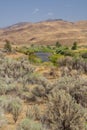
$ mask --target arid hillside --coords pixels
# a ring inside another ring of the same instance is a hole
[[[64,21],[60,19],[58,21],[58,19],[56,20],[49,20],[41,22],[35,23],[26,23],[28,22],[23,23],[19,23],[12,26],[6,27],[8,28],[0,29],[0,46],[4,44],[6,39],[7,39],[13,43],[14,44],[20,45],[25,44],[25,45],[34,44],[51,44],[51,45],[58,41],[59,41],[64,44],[70,45],[71,44],[75,41],[76,41],[80,44],[82,44],[86,45],[87,41],[87,21],[71,22]]]

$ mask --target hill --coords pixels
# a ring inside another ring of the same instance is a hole
[[[80,44],[82,44],[86,45],[87,37],[87,21],[70,22],[62,20],[63,19],[56,19],[50,20],[50,19],[48,20],[35,23],[27,23],[29,22],[20,23],[10,26],[9,27],[0,29],[0,46],[4,44],[2,43],[5,43],[6,38],[7,39],[16,45],[20,45],[39,44],[53,44],[57,41],[59,41],[63,44],[71,45],[74,41],[76,41]]]

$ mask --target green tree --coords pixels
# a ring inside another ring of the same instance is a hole
[[[61,47],[61,46],[60,42],[56,42],[56,47]]]
[[[11,52],[12,50],[11,44],[7,39],[6,42],[4,46],[4,48],[7,52]]]
[[[77,48],[77,42],[74,42],[71,49],[74,50],[78,49]]]

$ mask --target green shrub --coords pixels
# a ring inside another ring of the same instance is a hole
[[[87,58],[87,52],[85,52],[81,54],[82,58],[85,58],[83,59]]]
[[[63,46],[60,47],[56,49],[56,53],[59,54],[64,55],[66,51],[70,50],[67,48],[69,47]]]
[[[50,60],[55,66],[57,62],[57,61],[62,58],[63,58],[63,55],[58,54],[54,54],[50,56]]]
[[[61,47],[62,46],[60,42],[57,41],[56,43],[56,47]]]
[[[11,44],[7,39],[6,42],[4,46],[4,49],[8,52],[12,52],[12,49]]]
[[[29,61],[33,63],[41,63],[43,61],[34,54],[30,54],[32,55],[29,55]]]
[[[74,42],[71,49],[74,50],[78,49],[77,48],[77,42]]]

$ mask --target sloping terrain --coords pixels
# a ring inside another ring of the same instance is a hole
[[[80,44],[82,44],[86,45],[87,37],[87,21],[71,22],[64,21],[60,19],[58,20],[49,20],[41,22],[35,23],[26,23],[28,22],[23,23],[19,23],[12,26],[6,27],[8,28],[0,29],[0,46],[4,44],[2,43],[5,43],[6,38],[7,39],[12,42],[12,43],[16,45],[20,45],[25,44],[25,45],[34,44],[53,44],[58,41],[59,41],[64,44],[71,44],[75,41],[76,41]]]

